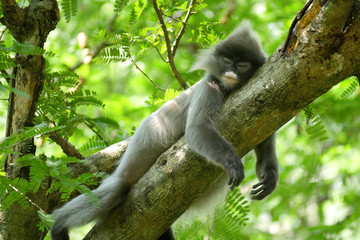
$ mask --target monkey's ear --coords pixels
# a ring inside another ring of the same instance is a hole
[[[201,70],[210,71],[212,67],[215,62],[214,49],[213,48],[209,49],[201,50],[199,54],[197,55],[196,60],[196,61],[189,71],[190,72],[197,70]]]

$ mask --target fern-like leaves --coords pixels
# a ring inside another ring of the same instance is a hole
[[[241,239],[242,235],[242,227],[245,226],[248,220],[249,208],[248,202],[237,187],[234,190],[229,192],[226,198],[225,204],[221,206],[216,209],[213,221],[211,225],[212,226],[208,226],[209,223],[204,223],[198,220],[193,221],[191,224],[187,223],[183,223],[180,225],[176,226],[175,231],[177,239],[184,240],[188,240],[203,239],[207,238],[219,240],[237,239]]]
[[[129,0],[115,0],[114,7],[115,8],[114,11],[116,12],[120,12],[129,2]]]
[[[345,89],[341,95],[342,98],[346,98],[353,94],[359,86],[359,80],[355,77],[356,78],[352,80],[349,86]]]
[[[144,10],[148,5],[148,1],[146,0],[137,0],[134,7],[132,8],[131,13],[129,19],[129,25],[131,26],[135,24],[138,19],[139,19],[142,14]]]
[[[103,140],[98,137],[94,136],[85,144],[79,149],[79,151],[85,153],[89,152],[98,151],[103,149],[107,147]]]
[[[14,62],[13,58],[10,57],[8,53],[1,51],[0,52],[0,70],[3,70],[11,68],[17,66],[14,63]],[[9,76],[5,76],[3,77],[7,77]]]
[[[66,22],[69,22],[72,17],[76,16],[77,12],[78,5],[78,1],[76,0],[62,0],[60,3],[63,11],[64,13],[65,18]]]
[[[328,139],[329,138],[327,135],[327,131],[324,124],[323,123],[319,114],[313,109],[309,106],[307,106],[304,110],[306,117],[306,121],[307,125],[306,130],[307,134],[309,134],[311,138],[315,139],[319,139],[320,141],[324,141]]]
[[[230,239],[241,239],[242,227],[245,226],[248,220],[249,206],[248,202],[245,198],[240,192],[239,188],[235,188],[234,190],[229,192],[226,198],[225,205],[217,209],[215,215],[214,222],[214,226],[213,230],[210,235],[211,235],[213,239],[225,240]]]
[[[102,63],[109,63],[120,62],[124,62],[129,59],[130,56],[129,56],[127,51],[123,48],[119,47],[112,47],[110,48],[105,48],[102,52],[98,57],[99,61]]]

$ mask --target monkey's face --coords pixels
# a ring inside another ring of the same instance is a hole
[[[215,49],[212,60],[213,71],[211,71],[213,75],[219,79],[221,83],[224,87],[228,89],[232,89],[237,88],[245,84],[254,73],[264,62],[264,57],[258,54],[243,47],[235,46],[231,46],[227,45],[220,45]]]
[[[214,58],[215,61],[213,65],[216,66],[213,70],[212,73],[220,82],[225,88],[230,89],[237,88],[245,84],[254,72],[254,67],[252,62],[246,59],[232,56],[230,55],[219,55]]]
[[[220,63],[222,71],[220,79],[225,86],[231,88],[233,88],[242,83],[246,82],[248,73],[251,69],[253,64],[249,61],[237,61],[233,59],[226,57],[221,57],[220,60],[219,65]]]

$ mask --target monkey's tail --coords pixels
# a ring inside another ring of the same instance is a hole
[[[129,184],[126,180],[113,175],[110,175],[97,189],[92,192],[100,201],[100,205],[96,205],[92,202],[83,194],[73,199],[62,207],[54,211],[53,214],[56,219],[51,231],[52,240],[69,240],[68,232],[69,228],[84,225],[94,220],[106,217],[111,209],[125,200],[127,194],[130,188]]]

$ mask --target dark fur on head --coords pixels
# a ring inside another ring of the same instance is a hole
[[[242,77],[246,80],[265,62],[266,57],[264,52],[263,52],[259,38],[253,30],[250,22],[246,20],[241,22],[241,23],[228,37],[213,48],[208,50],[203,51],[199,56],[197,61],[190,70],[204,70],[208,72],[215,77],[219,79],[225,71],[221,66],[221,58],[225,56],[235,60],[236,61],[248,61],[252,63],[252,67],[250,71],[245,74],[247,75]]]

